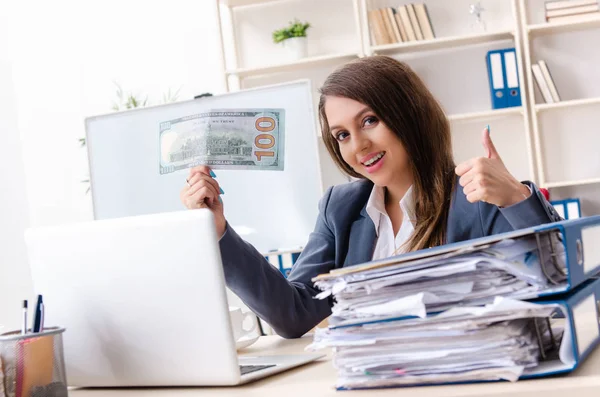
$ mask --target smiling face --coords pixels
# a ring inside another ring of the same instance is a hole
[[[386,186],[389,199],[398,199],[412,184],[415,203],[416,220],[415,231],[407,246],[410,251],[445,244],[447,222],[455,179],[450,130],[450,125],[443,109],[418,75],[405,63],[386,56],[376,55],[353,60],[343,65],[329,75],[320,89],[319,118],[323,136],[323,142],[333,160],[344,173],[355,178],[367,178],[379,186]]]
[[[327,96],[325,103],[325,112],[331,134],[337,143],[342,158],[355,172],[363,176],[379,186],[389,186],[395,184],[408,185],[412,184],[412,175],[409,156],[397,135],[382,122],[372,109],[360,102],[347,98],[335,96]]]

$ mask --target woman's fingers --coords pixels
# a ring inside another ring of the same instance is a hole
[[[180,199],[185,206],[189,209],[195,209],[199,208],[212,207],[216,199],[217,201],[222,191],[216,181],[212,178],[201,173],[197,173],[191,179],[188,179],[186,184],[182,189],[180,193]]]
[[[481,201],[485,201],[482,196],[480,191],[475,190],[470,193],[466,195],[466,199],[471,203],[475,203]]]
[[[224,193],[219,184],[214,178],[216,176],[212,170],[207,166],[201,165],[192,168],[180,193],[180,200],[188,209],[207,208],[215,209],[220,205],[219,195]]]
[[[204,165],[200,165],[192,168],[190,170],[189,176],[190,178],[196,174],[199,173],[215,178],[216,176],[212,170],[209,167]]]
[[[187,182],[189,185],[189,191],[190,189],[189,195],[194,193],[204,184],[202,183],[207,183],[214,187],[217,192],[222,192],[222,191],[217,181],[213,178],[203,173],[196,173],[190,178],[188,178]]]
[[[211,186],[205,185],[193,194],[189,195],[187,200],[190,207],[195,208],[210,208],[215,200],[218,200],[218,195]]]
[[[476,181],[472,181],[463,188],[463,191],[466,196],[467,196],[471,193],[477,190],[478,186],[479,187],[477,182]]]
[[[188,196],[194,196],[200,191],[206,187],[211,194],[212,197],[213,195],[216,199],[218,197],[220,193],[214,185],[209,182],[205,180],[200,180],[191,187],[188,192]]]

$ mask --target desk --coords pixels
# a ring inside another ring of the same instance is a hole
[[[253,397],[313,397],[330,396],[343,397],[351,395],[370,396],[435,397],[490,397],[494,396],[525,397],[600,397],[600,347],[584,363],[582,367],[571,374],[553,378],[519,381],[515,383],[501,382],[447,386],[434,386],[393,389],[357,391],[336,391],[334,387],[336,376],[335,371],[330,361],[331,352],[323,359],[252,383],[234,387],[201,388],[119,389],[79,389],[71,390],[69,395],[73,397],[136,397],[140,396],[161,397],[192,397],[199,396],[232,397],[236,396]],[[276,336],[266,336],[261,338],[256,343],[240,352],[247,355],[288,354],[302,354],[303,350],[312,340],[312,335],[293,340],[286,340]]]

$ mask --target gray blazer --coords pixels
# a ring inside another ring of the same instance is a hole
[[[258,252],[253,246],[246,242],[228,225],[220,244],[226,284],[235,293],[260,317],[269,323],[279,335],[288,338],[299,337],[311,329],[331,313],[332,300],[318,300],[313,298],[319,291],[313,287],[312,278],[333,269],[371,261],[376,241],[376,233],[374,225],[366,211],[366,204],[373,187],[373,183],[365,179],[329,188],[319,203],[319,213],[314,231],[310,234],[308,242],[287,279]],[[469,203],[459,184],[454,192],[447,224],[447,243],[452,243],[487,236],[560,220],[560,217],[534,184],[525,182],[534,192],[528,199],[509,207],[502,208],[483,202]]]

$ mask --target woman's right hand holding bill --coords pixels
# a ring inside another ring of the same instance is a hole
[[[224,216],[223,205],[220,195],[224,193],[215,178],[216,176],[208,166],[198,166],[191,169],[189,175],[186,179],[186,183],[180,193],[180,199],[186,208],[190,209],[207,208],[211,210],[214,216],[217,235],[219,238],[224,234],[226,226],[226,221]]]

